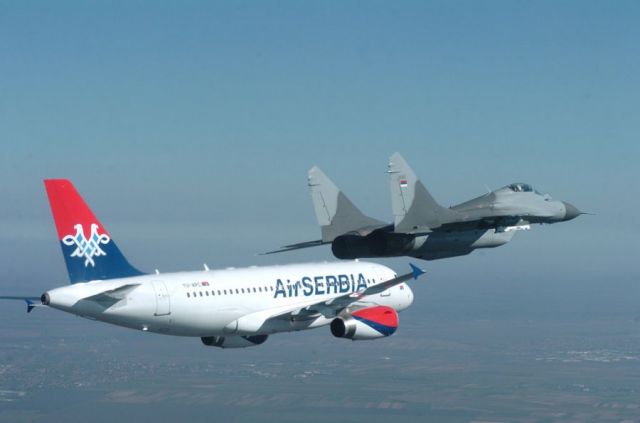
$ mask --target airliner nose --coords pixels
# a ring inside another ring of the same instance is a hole
[[[564,202],[562,202],[565,208],[565,215],[563,220],[566,221],[571,220],[582,214],[582,212],[576,208],[576,207],[569,203],[562,201]]]

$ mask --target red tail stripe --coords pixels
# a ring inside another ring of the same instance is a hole
[[[85,236],[89,236],[91,224],[97,224],[99,233],[109,234],[104,228],[84,201],[71,182],[65,179],[48,179],[44,181],[59,240],[61,240],[67,235],[74,235],[76,232],[74,226],[78,224],[82,224]]]

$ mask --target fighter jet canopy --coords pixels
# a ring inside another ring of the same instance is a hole
[[[516,192],[536,192],[529,184],[523,183],[514,183],[510,185],[509,184],[508,188],[513,191]]]

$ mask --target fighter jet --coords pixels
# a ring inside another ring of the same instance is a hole
[[[364,215],[316,165],[310,169],[308,175],[308,183],[318,223],[321,228],[322,239],[289,245],[266,254],[330,244],[335,257],[342,259],[409,256],[427,260],[433,260],[466,255],[478,248],[494,248],[508,243],[517,231],[530,229],[531,224],[548,224],[569,221],[584,213],[569,203],[553,199],[547,194],[542,194],[525,183],[513,183],[481,196],[448,208],[439,205],[400,154],[395,152],[390,158],[388,166],[392,208],[395,219],[392,224]]]

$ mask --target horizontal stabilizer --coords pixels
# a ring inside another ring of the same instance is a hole
[[[41,297],[31,296],[0,296],[0,300],[20,300],[25,301],[29,300],[34,301],[39,301]]]
[[[45,306],[40,303],[40,297],[30,296],[0,296],[0,300],[20,300],[25,302],[27,306],[27,313],[29,313],[36,307]]]
[[[114,289],[105,291],[82,299],[84,301],[89,301],[97,303],[107,308],[126,298],[127,294],[141,284],[127,284]]]

